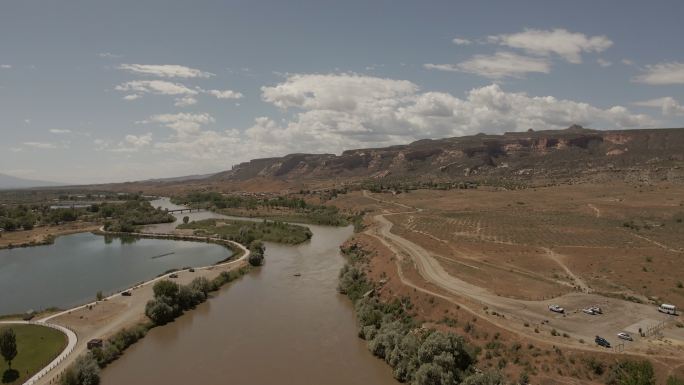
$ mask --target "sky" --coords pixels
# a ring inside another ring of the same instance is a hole
[[[684,127],[684,1],[445,1],[303,0],[195,1],[3,0],[0,4],[0,173],[26,178],[71,183],[96,183],[136,180],[218,172],[250,159],[300,152],[338,154],[347,149],[404,144],[420,139],[535,129],[562,129],[574,124],[597,129]]]

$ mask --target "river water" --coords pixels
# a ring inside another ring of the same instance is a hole
[[[273,384],[378,385],[396,385],[389,367],[371,355],[362,340],[358,339],[352,306],[346,298],[336,292],[337,275],[344,262],[338,248],[352,233],[352,227],[340,228],[309,226],[314,234],[311,241],[295,247],[266,243],[266,264],[222,289],[210,300],[165,326],[153,329],[145,338],[129,348],[123,356],[104,370],[102,376],[102,385],[139,384],[185,385],[189,384],[220,385],[229,384],[269,385]]]

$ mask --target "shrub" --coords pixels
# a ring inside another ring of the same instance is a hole
[[[100,381],[100,377],[99,376],[100,370],[96,360],[91,353],[86,353],[86,354],[79,356],[73,364],[68,367],[61,379],[61,385],[99,385]]]
[[[655,377],[652,364],[648,361],[622,361],[615,366],[610,374],[607,383],[610,385],[655,385]]]

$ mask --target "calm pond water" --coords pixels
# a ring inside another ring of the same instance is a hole
[[[312,241],[298,246],[286,246],[267,243],[266,264],[223,289],[207,302],[168,325],[154,329],[142,340],[130,347],[122,357],[104,370],[102,376],[102,385],[137,384],[203,384],[207,385],[240,384],[261,385],[312,384],[341,385],[360,384],[396,385],[389,367],[371,355],[363,341],[357,338],[356,324],[351,303],[336,291],[338,273],[344,262],[338,246],[352,234],[352,228],[310,227],[313,233]]]
[[[172,268],[181,268],[187,266],[205,266],[227,258],[232,251],[218,245],[195,242],[149,239],[123,241],[119,238],[106,238],[88,232],[58,237],[53,245],[5,250],[0,250],[0,314],[10,314],[53,307],[68,308],[94,300],[97,290],[106,294],[129,287],[134,284],[152,278]]]

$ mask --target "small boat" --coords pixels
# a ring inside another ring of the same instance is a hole
[[[301,273],[295,273],[294,276],[296,277],[300,277],[301,275]]]

